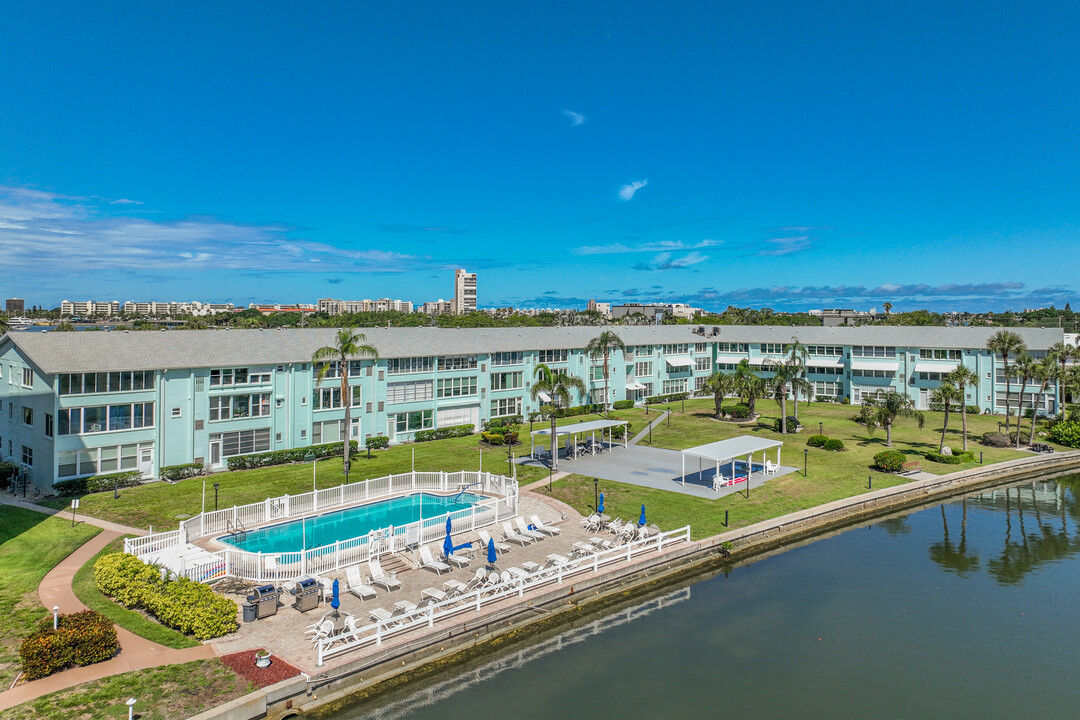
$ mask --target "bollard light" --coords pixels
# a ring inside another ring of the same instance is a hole
[[[53,610],[53,629],[56,630],[58,629],[58,613],[59,609],[58,605],[54,605]]]
[[[134,715],[133,712],[134,705],[136,704],[136,699],[132,697],[127,700],[126,704],[128,708],[128,720],[133,720]]]
[[[808,476],[807,475],[808,452],[808,448],[804,448],[804,477]]]

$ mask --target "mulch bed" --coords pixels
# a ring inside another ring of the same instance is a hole
[[[242,677],[260,688],[274,684],[288,678],[299,675],[300,671],[283,660],[275,656],[271,656],[271,664],[266,668],[257,668],[254,660],[255,650],[251,650],[220,657],[219,659]]]

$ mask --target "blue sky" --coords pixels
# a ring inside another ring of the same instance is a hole
[[[481,306],[576,306],[589,299],[682,301],[717,309],[731,304],[792,310],[833,306],[957,309],[1028,307],[1077,300],[1080,234],[1080,5],[1073,3],[604,3],[111,3],[40,3],[0,5],[0,92],[0,295],[53,306],[63,299],[202,299],[240,303],[390,296],[419,301],[452,296],[452,268],[477,270]]]

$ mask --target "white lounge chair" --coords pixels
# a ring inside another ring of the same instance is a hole
[[[433,570],[441,575],[441,572],[453,570],[449,564],[435,560],[429,547],[427,546],[421,546],[419,553],[420,559],[420,565],[421,569],[426,569]]]
[[[471,562],[471,554],[459,553],[452,553],[441,558],[446,562],[460,568],[468,566]]]
[[[513,519],[517,529],[520,534],[532,538],[536,541],[544,540],[547,536],[536,530],[530,530],[524,519],[519,516]]]
[[[509,521],[505,521],[503,524],[504,540],[515,542],[523,546],[527,545],[535,541],[534,538],[520,534],[513,530]]]
[[[530,516],[530,519],[537,530],[551,536],[559,535],[561,533],[561,529],[557,527],[546,525],[535,514]]]
[[[364,583],[358,566],[351,566],[346,568],[347,586],[347,592],[352,594],[363,600],[376,598],[377,594],[374,588]]]
[[[390,576],[383,570],[378,560],[374,558],[368,561],[371,583],[383,587],[388,591],[400,588],[402,584],[397,579]]]
[[[483,550],[485,553],[490,541],[492,541],[492,538],[489,532],[485,529],[480,529],[477,531],[483,546]],[[493,542],[497,554],[502,554],[511,550],[511,548],[508,544],[496,541]]]

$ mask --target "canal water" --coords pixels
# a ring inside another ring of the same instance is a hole
[[[693,583],[503,655],[484,660],[370,705],[354,705],[335,716],[336,720],[367,718],[434,720],[499,717],[517,720],[584,718],[1056,718],[1080,716],[1080,684],[1075,681],[1080,644],[1080,476],[1010,486],[851,529]]]

